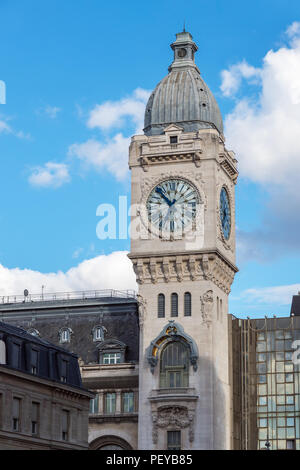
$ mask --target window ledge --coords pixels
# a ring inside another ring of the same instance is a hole
[[[150,401],[158,401],[165,400],[167,401],[174,398],[176,400],[183,400],[194,401],[198,399],[199,397],[200,396],[196,394],[196,392],[195,388],[186,388],[183,387],[179,388],[166,388],[153,390],[149,398]]]

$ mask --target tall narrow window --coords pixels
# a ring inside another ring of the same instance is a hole
[[[68,441],[69,439],[69,411],[65,410],[62,410],[61,418],[62,422],[62,440],[64,441]]]
[[[59,335],[60,343],[70,343],[71,339],[72,330],[70,328],[66,327],[65,327],[61,329],[60,328]]]
[[[177,293],[172,293],[171,296],[171,317],[177,317],[178,315],[178,297]]]
[[[20,368],[21,358],[21,345],[16,343],[12,343],[12,347],[11,362],[11,366],[14,368],[18,369]]]
[[[173,388],[188,387],[188,351],[186,346],[182,343],[177,341],[169,343],[163,350],[161,354],[160,365],[160,388]]]
[[[94,398],[90,400],[90,413],[92,414],[96,414],[98,413],[99,399],[99,394],[97,394]]]
[[[105,398],[105,412],[108,414],[114,414],[116,410],[116,393],[106,393]]]
[[[32,410],[31,425],[31,429],[32,435],[37,435],[38,433],[39,415],[39,403],[32,402]]]
[[[2,424],[3,410],[3,395],[4,394],[0,393],[0,429],[2,429],[3,423]]]
[[[184,316],[191,316],[191,294],[188,292],[187,291],[184,295]]]
[[[12,427],[13,431],[17,432],[20,431],[20,417],[21,403],[21,399],[17,398],[13,398],[13,406],[12,423]]]
[[[4,341],[2,340],[0,340],[0,364],[6,364],[6,345]]]
[[[62,382],[66,383],[68,378],[68,361],[67,361],[63,359],[61,361],[60,367],[61,365],[61,371],[60,378],[61,382]]]
[[[164,294],[160,293],[158,296],[158,318],[164,318],[165,316],[165,298]]]
[[[31,355],[31,368],[30,370],[32,374],[36,375],[38,371],[38,351],[33,349],[32,348]]]
[[[168,431],[167,434],[167,446],[168,450],[180,450],[181,448],[181,431]]]
[[[122,394],[123,406],[123,412],[126,413],[130,413],[134,412],[134,392],[126,392]]]

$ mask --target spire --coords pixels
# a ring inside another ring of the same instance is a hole
[[[194,60],[194,54],[198,48],[194,41],[192,36],[189,32],[185,31],[185,20],[184,22],[184,27],[182,32],[176,34],[176,40],[171,45],[171,47],[174,52],[174,59],[173,63],[169,66],[169,71],[176,69],[174,68],[192,67],[198,70]]]

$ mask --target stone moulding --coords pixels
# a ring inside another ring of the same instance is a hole
[[[170,406],[168,405],[159,407],[157,411],[152,411],[152,418],[153,424],[152,435],[153,443],[157,445],[158,437],[158,428],[165,428],[172,427],[172,429],[176,429],[180,430],[185,428],[189,428],[189,441],[193,443],[194,437],[194,411],[189,410],[186,406]]]
[[[175,282],[205,280],[210,280],[227,294],[229,294],[230,290],[237,268],[226,260],[216,252],[214,253],[167,254],[163,256],[150,255],[146,256],[129,256],[132,262],[138,284],[153,284]]]
[[[168,343],[173,341],[177,341],[181,342],[189,348],[189,356],[190,362],[195,372],[197,369],[197,362],[199,355],[197,346],[194,340],[188,335],[184,331],[183,327],[178,323],[173,320],[169,320],[168,324],[164,327],[160,334],[151,342],[146,353],[148,362],[150,366],[152,374],[158,362],[158,358],[161,351],[164,346]]]

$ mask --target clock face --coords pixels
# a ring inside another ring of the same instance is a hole
[[[223,187],[220,194],[220,217],[223,234],[226,240],[228,240],[230,235],[231,227],[231,220],[230,207],[228,194],[226,189]]]
[[[196,207],[198,200],[198,195],[196,189],[189,183],[184,180],[175,178],[166,180],[157,185],[151,192],[147,201],[147,207],[148,217],[151,227],[162,233],[184,233],[191,225],[196,215]]]

